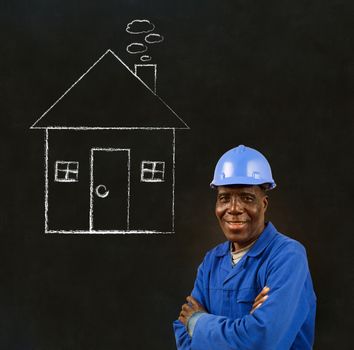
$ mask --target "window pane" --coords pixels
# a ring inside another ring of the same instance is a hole
[[[66,177],[67,171],[65,170],[59,170],[58,168],[57,175],[57,179],[66,179]]]
[[[70,162],[69,165],[69,169],[73,171],[77,171],[78,169],[78,163],[76,162]]]
[[[163,172],[154,172],[153,175],[154,180],[162,180],[160,181],[164,180],[164,176]]]
[[[72,180],[77,181],[78,179],[78,173],[76,172],[68,172],[67,174],[67,178],[68,180]]]
[[[55,181],[60,182],[77,182],[78,180],[78,172],[79,164],[78,162],[70,161],[57,161],[55,164]]]
[[[156,162],[155,170],[157,171],[161,171],[161,173],[164,169],[164,163],[162,162]]]
[[[152,162],[143,162],[143,169],[149,170],[153,170],[154,163]]]
[[[143,174],[143,179],[148,180],[153,179],[153,172],[151,171],[147,171],[145,170]]]
[[[143,161],[141,165],[141,181],[144,182],[163,182],[164,180],[164,173],[165,163],[160,161]]]
[[[60,170],[66,171],[68,167],[68,163],[61,162],[57,162],[57,169]]]

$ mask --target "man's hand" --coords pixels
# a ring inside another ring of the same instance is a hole
[[[251,315],[256,309],[262,305],[264,301],[268,298],[268,294],[270,290],[270,288],[266,286],[265,286],[256,298],[253,305],[252,304],[252,309],[250,312]]]
[[[195,312],[207,312],[203,306],[203,305],[199,303],[196,299],[189,295],[186,299],[188,303],[183,304],[178,320],[184,324],[186,326],[189,319]],[[268,297],[268,294],[270,290],[270,288],[266,286],[262,290],[259,294],[255,299],[253,306],[252,304],[252,309],[250,312],[251,314],[259,307],[263,304]]]
[[[184,324],[186,327],[187,325],[188,319],[196,312],[206,312],[206,311],[202,304],[199,303],[196,299],[189,295],[186,299],[188,303],[183,304],[182,307],[178,320]]]

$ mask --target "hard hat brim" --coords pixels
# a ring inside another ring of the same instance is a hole
[[[271,183],[268,179],[268,182],[263,179],[253,179],[249,177],[231,177],[233,178],[228,178],[216,180],[217,181],[213,180],[210,184],[210,187],[213,188],[220,186],[235,185],[245,185],[247,186],[268,184],[268,190],[270,190],[276,187],[274,180]]]

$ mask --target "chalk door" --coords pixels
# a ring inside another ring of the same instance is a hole
[[[91,167],[90,186],[90,210],[89,217],[90,231],[124,231],[129,230],[129,207],[130,185],[130,149],[102,148],[93,148],[91,151],[91,158],[90,163]]]

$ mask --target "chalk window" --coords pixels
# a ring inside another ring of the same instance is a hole
[[[73,161],[56,161],[55,166],[55,181],[58,182],[78,182],[79,164],[79,162]]]
[[[164,182],[165,164],[165,162],[157,161],[143,161],[141,164],[141,182]]]

